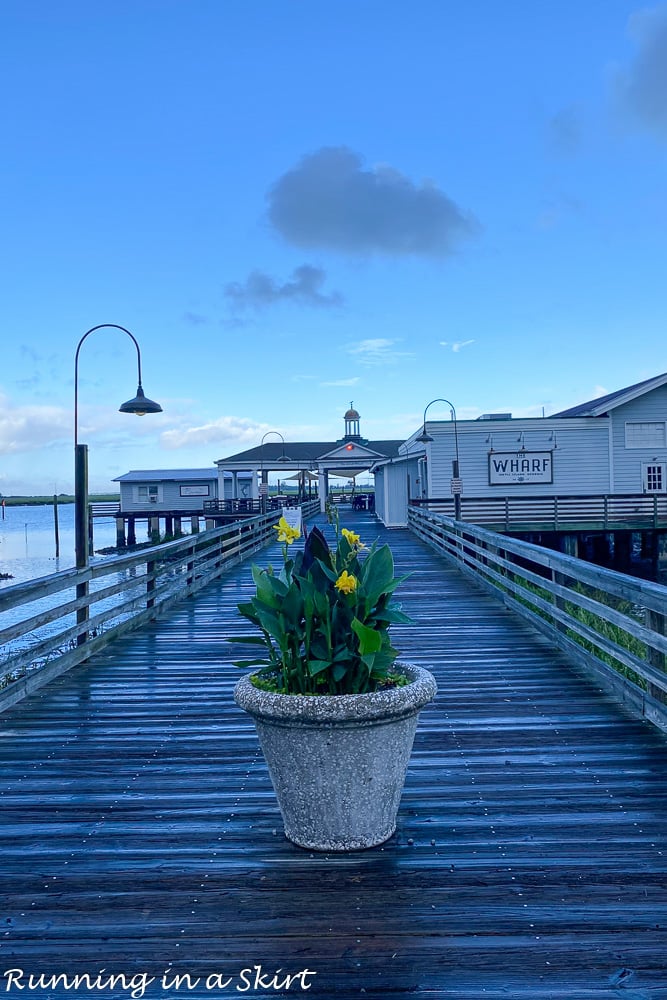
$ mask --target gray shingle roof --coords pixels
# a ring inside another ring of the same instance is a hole
[[[286,443],[272,441],[236,454],[224,457],[218,461],[224,465],[227,461],[231,464],[250,462],[265,463],[278,461],[284,455],[292,462],[310,462],[315,464],[320,457],[329,453],[344,443],[342,440],[325,442],[284,442]],[[387,457],[392,457],[398,454],[398,448],[404,442],[400,440],[364,441],[355,442],[363,447]]]
[[[202,469],[145,470],[134,470],[116,478],[112,481],[119,482],[175,481],[190,482],[198,482],[211,480],[218,481],[218,471],[216,467]]]
[[[555,417],[601,416],[608,409],[612,409],[621,404],[628,398],[632,398],[636,395],[641,395],[641,390],[656,388],[667,381],[667,373],[665,373],[605,395],[556,413],[550,416]]]

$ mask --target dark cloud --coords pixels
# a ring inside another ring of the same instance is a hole
[[[225,294],[235,312],[249,308],[260,309],[282,302],[290,302],[305,306],[325,308],[339,306],[344,300],[338,292],[324,294],[321,289],[326,279],[326,273],[321,269],[310,265],[304,264],[294,270],[290,280],[282,284],[277,283],[270,275],[258,270],[252,271],[244,283],[233,282],[225,286]]]
[[[631,17],[629,24],[630,33],[637,43],[638,51],[634,61],[619,78],[619,84],[624,104],[637,120],[667,139],[667,3],[656,7],[640,11]]]
[[[582,139],[582,132],[579,114],[575,107],[567,107],[557,113],[549,120],[547,137],[550,151],[559,155],[572,155],[580,150]]]
[[[209,322],[208,317],[191,311],[186,311],[183,315],[183,320],[191,325],[196,326],[205,324]]]
[[[473,235],[478,228],[478,224],[431,182],[424,182],[419,186],[398,171],[386,165],[363,170],[361,158],[347,147],[325,148],[303,158],[298,165],[283,175],[268,193],[270,222],[287,241],[300,247],[321,248],[357,254],[372,254],[442,256],[453,252],[461,239]]]

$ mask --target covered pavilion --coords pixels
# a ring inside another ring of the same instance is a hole
[[[268,489],[269,472],[279,471],[282,477],[290,471],[299,474],[301,496],[307,495],[306,483],[313,476],[317,477],[320,508],[324,511],[329,491],[329,476],[352,478],[370,469],[376,462],[396,457],[404,440],[391,440],[369,441],[360,434],[360,416],[352,404],[344,416],[344,434],[339,440],[325,442],[286,442],[278,432],[266,432],[276,434],[281,440],[263,440],[257,447],[217,460],[218,475],[221,480],[225,473],[232,474],[232,499],[239,496],[239,472],[251,473],[252,498],[257,498]]]

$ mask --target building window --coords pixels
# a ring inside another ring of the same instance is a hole
[[[653,422],[625,422],[625,448],[665,448],[667,444],[666,424],[663,420]]]
[[[645,492],[650,493],[663,493],[667,492],[667,463],[656,463],[654,464],[646,464],[643,468],[643,487]]]
[[[147,504],[160,502],[161,498],[161,489],[159,485],[154,485],[140,485],[136,487],[136,500]]]

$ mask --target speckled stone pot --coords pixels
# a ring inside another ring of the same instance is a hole
[[[330,696],[281,695],[259,690],[250,683],[249,675],[239,680],[234,693],[235,702],[253,717],[281,811],[287,838],[301,847],[323,851],[348,851],[372,847],[385,842],[395,831],[398,808],[413,743],[419,710],[436,696],[436,683],[431,672],[412,664],[396,664],[411,678],[409,685],[369,694]]]

